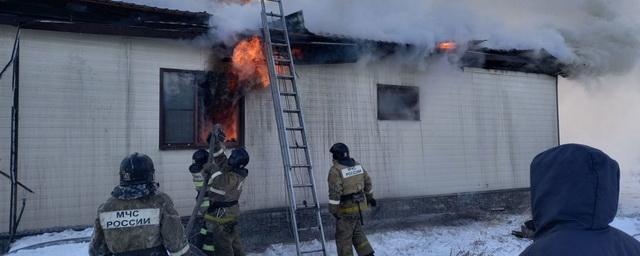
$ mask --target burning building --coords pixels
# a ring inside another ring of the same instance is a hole
[[[19,25],[19,79],[18,176],[21,182],[34,190],[35,195],[19,190],[19,197],[27,199],[20,231],[92,224],[98,204],[104,200],[117,182],[118,164],[123,157],[132,152],[144,152],[154,159],[161,189],[172,196],[181,214],[186,215],[193,206],[195,193],[187,171],[193,150],[204,147],[208,131],[213,123],[222,123],[229,138],[228,147],[245,146],[251,154],[250,173],[240,205],[257,220],[286,223],[286,217],[264,220],[264,216],[276,216],[287,203],[276,129],[267,73],[259,36],[248,35],[232,48],[189,43],[189,39],[205,36],[210,28],[208,14],[162,9],[113,1],[75,0],[49,1],[0,1],[0,59],[8,61]],[[363,163],[374,179],[376,196],[389,206],[387,216],[400,216],[458,207],[508,208],[523,203],[529,182],[528,165],[536,153],[558,144],[557,65],[544,51],[498,50],[483,48],[481,42],[444,42],[429,58],[434,65],[422,67],[401,60],[403,52],[411,52],[416,46],[331,35],[315,34],[306,29],[301,15],[291,16],[292,42],[309,140],[321,201],[327,201],[327,189],[323,182],[331,163],[330,144],[340,141],[351,146],[353,156]],[[10,144],[12,93],[11,76],[4,74],[0,83],[0,138],[2,146]],[[10,146],[0,147],[0,170],[9,170]],[[9,204],[9,185],[0,187],[0,204],[5,210]],[[0,211],[0,229],[8,230],[7,211]],[[456,65],[437,65],[443,59]],[[372,61],[362,62],[363,56],[373,56]]]

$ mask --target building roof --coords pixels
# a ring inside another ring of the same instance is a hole
[[[0,0],[0,24],[19,26],[24,28],[86,33],[169,38],[192,38],[208,32],[210,15],[205,12],[192,12],[160,8],[109,0]]]
[[[83,33],[167,38],[194,38],[208,33],[210,28],[209,22],[211,15],[205,12],[193,12],[161,8],[110,0],[0,0],[0,24],[19,26],[23,28]],[[354,62],[363,54],[375,54],[379,56],[390,55],[402,50],[418,47],[408,44],[351,37],[346,35],[314,33],[305,28],[303,12],[301,11],[287,16],[287,24],[297,61],[301,64],[324,64]],[[481,43],[473,41],[462,55],[460,60],[461,66],[559,75],[562,68],[555,58],[543,50],[498,50],[481,47]]]
[[[404,43],[357,38],[347,35],[342,35],[311,32],[305,27],[303,13],[300,11],[287,16],[287,24],[293,46],[299,48],[302,53],[298,55],[297,63],[306,64],[356,62],[361,54],[372,54],[379,57],[389,56],[401,51],[409,52],[418,46]],[[460,57],[458,64],[464,67],[475,67],[479,68],[545,74],[554,76],[563,75],[562,64],[558,62],[556,58],[543,49],[515,50],[517,49],[503,50],[493,49],[481,46],[484,41],[463,42],[464,48],[454,52]],[[444,53],[435,50],[434,55]]]

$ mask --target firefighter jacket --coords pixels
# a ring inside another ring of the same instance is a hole
[[[219,170],[212,173],[208,181],[209,189],[207,195],[210,201],[208,209],[204,216],[205,220],[215,222],[219,224],[223,224],[236,221],[240,214],[240,210],[238,201],[242,192],[244,180],[248,175],[248,170],[244,168],[235,169],[229,165],[226,157],[224,154],[215,158],[216,163],[220,166]],[[210,169],[211,165],[205,165],[203,169]]]
[[[339,162],[334,160],[333,165],[330,170],[328,175],[329,195],[329,210],[334,215],[354,215],[368,208],[366,198],[372,198],[373,196],[371,180],[366,170],[358,163],[351,159],[348,161],[343,161]]]
[[[145,189],[143,184],[133,186],[119,186],[112,192],[113,196],[98,208],[97,216],[94,226],[94,232],[89,249],[90,255],[167,255],[167,250],[173,255],[185,255],[189,254],[189,248],[180,218],[169,196],[154,189]]]

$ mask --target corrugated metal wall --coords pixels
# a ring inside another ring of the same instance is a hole
[[[326,176],[331,160],[327,147],[340,140],[352,146],[353,156],[367,168],[373,177],[377,197],[386,198],[526,187],[528,183],[528,164],[536,153],[557,143],[556,94],[556,78],[540,75],[472,69],[462,71],[445,68],[431,68],[424,71],[404,71],[395,62],[394,63],[298,66],[304,107],[321,201],[327,201]],[[181,214],[189,214],[195,196],[187,169],[192,151],[159,151],[159,68],[204,70],[207,52],[176,41],[36,31],[25,31],[23,35],[21,67],[21,93],[20,176],[22,181],[36,190],[37,195],[27,195],[28,203],[21,229],[31,229],[91,223],[98,205],[108,197],[112,187],[117,183],[117,169],[121,158],[134,151],[147,153],[154,159],[161,188],[172,196]],[[271,97],[268,90],[251,92],[246,99],[246,145],[251,154],[250,174],[240,203],[244,210],[285,206],[286,199]],[[376,83],[419,86],[421,121],[376,121]],[[0,107],[6,111],[0,111],[0,137],[2,141],[0,168],[8,169],[10,87],[5,77],[0,83]],[[0,221],[0,229],[8,230],[8,180],[0,188]],[[0,59],[7,59],[14,29],[0,26]]]
[[[20,229],[31,229],[92,223],[98,205],[108,198],[110,191],[117,182],[118,163],[130,152],[143,152],[150,155],[158,166],[157,180],[162,184],[162,189],[169,192],[184,210],[193,198],[193,189],[185,166],[189,166],[191,153],[186,151],[162,152],[158,151],[159,97],[159,68],[170,68],[203,70],[206,52],[177,41],[24,30],[22,35],[21,58],[20,168],[19,173],[21,181],[35,190],[35,195],[25,195],[28,201]],[[8,193],[2,193],[0,214],[0,228],[7,231],[8,219]],[[7,102],[11,95],[4,78],[2,82],[2,113],[8,112],[11,102]],[[3,139],[1,152],[8,152],[9,143],[8,130],[0,135]],[[2,42],[7,41],[14,28],[2,27]],[[8,188],[8,182],[2,181],[2,191]],[[2,47],[2,55],[6,52],[6,47]]]
[[[0,170],[9,173],[10,165],[10,160],[11,114],[12,98],[13,93],[11,87],[11,81],[12,71],[10,66],[1,80],[0,78]],[[0,176],[0,232],[9,232],[9,220],[10,184],[10,180]],[[13,39],[15,35],[15,30],[0,26],[0,70],[10,60],[13,44]]]

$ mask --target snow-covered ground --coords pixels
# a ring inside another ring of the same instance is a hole
[[[504,256],[518,255],[529,243],[527,240],[519,239],[510,235],[512,229],[517,228],[527,217],[522,215],[499,215],[485,220],[476,221],[470,220],[464,220],[445,223],[441,225],[431,225],[417,226],[409,229],[379,232],[370,234],[369,238],[376,251],[376,255],[391,255],[395,256],[406,255],[457,255],[461,252],[468,253],[463,255]],[[12,256],[40,255],[53,256],[74,256],[87,255],[87,249],[88,243],[76,243],[51,246],[32,250],[22,250],[8,255]],[[92,229],[88,229],[81,231],[67,231],[59,233],[53,233],[23,238],[14,243],[11,250],[14,250],[38,243],[55,240],[90,236]],[[611,224],[631,235],[637,235],[636,238],[640,237],[640,217],[633,217],[620,216]],[[264,252],[249,254],[253,256],[262,255],[270,256],[281,255],[295,255],[295,246],[291,244],[275,244],[267,248]],[[330,255],[335,255],[335,246],[334,241],[328,241]]]

